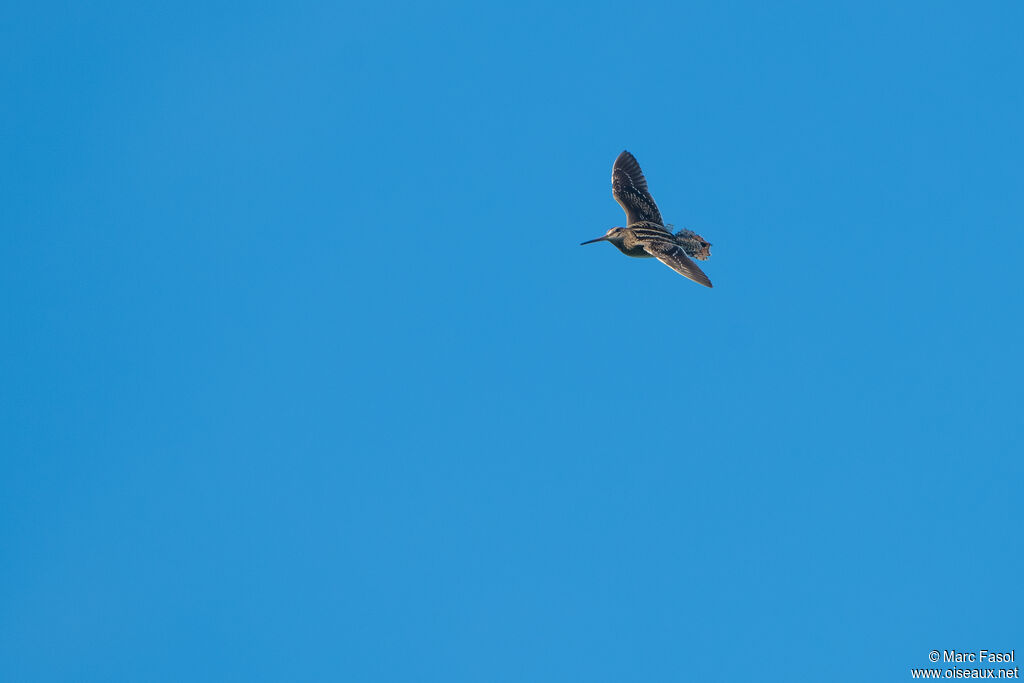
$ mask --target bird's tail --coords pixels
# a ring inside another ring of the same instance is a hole
[[[709,258],[711,244],[692,231],[685,229],[681,229],[675,235],[675,241],[682,247],[689,257],[703,261]]]

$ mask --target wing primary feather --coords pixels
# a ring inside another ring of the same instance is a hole
[[[627,151],[623,151],[618,157],[613,165],[612,184],[613,196],[623,209],[627,217],[627,226],[639,222],[646,221],[655,223],[659,225],[663,223],[660,212],[648,189],[647,182],[638,163],[633,155]]]
[[[664,241],[659,240],[650,242],[644,244],[645,251],[655,257],[663,263],[682,275],[693,281],[710,288],[712,284],[710,280],[706,275],[686,254],[680,246]]]

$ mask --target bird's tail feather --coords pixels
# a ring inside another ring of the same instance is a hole
[[[689,257],[703,261],[709,258],[711,244],[691,230],[683,229],[675,233],[676,242],[682,247]]]

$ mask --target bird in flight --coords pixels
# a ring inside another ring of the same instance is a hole
[[[612,181],[612,195],[626,213],[627,227],[612,227],[603,237],[581,243],[582,245],[603,241],[610,242],[627,256],[643,258],[654,257],[685,277],[707,287],[712,287],[711,281],[691,259],[706,260],[710,255],[710,243],[690,230],[680,230],[674,234],[664,225],[660,212],[649,191],[646,180],[635,157],[627,151],[623,151],[617,158],[613,166]]]

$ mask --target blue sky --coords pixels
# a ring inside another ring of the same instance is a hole
[[[14,681],[356,681],[901,680],[934,649],[1024,651],[1021,428],[1024,376],[1020,270],[1024,261],[1024,9],[1017,3],[562,3],[263,3],[246,8],[220,3],[19,3],[3,21],[0,287],[5,311],[0,347],[0,679]],[[610,164],[623,148],[637,155],[666,220],[711,240],[710,291],[649,260],[627,259],[609,245],[577,246],[624,220],[610,193]]]

